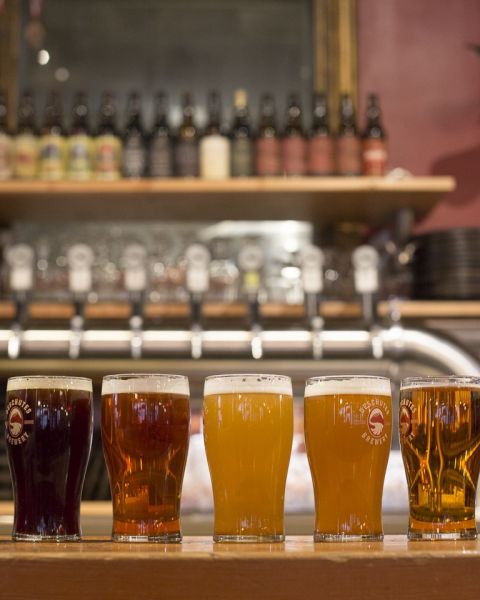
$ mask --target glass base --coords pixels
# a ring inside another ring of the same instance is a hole
[[[342,543],[347,542],[360,542],[383,541],[383,534],[360,534],[362,535],[354,534],[327,534],[315,532],[314,535],[314,542],[338,542]]]
[[[180,543],[182,540],[182,534],[178,532],[171,533],[154,536],[142,535],[138,535],[112,534],[112,541],[116,542],[137,543]]]
[[[50,536],[46,535],[36,534],[14,533],[12,536],[13,541],[17,541],[36,542],[55,542],[59,543],[68,542],[77,542],[81,541],[81,537],[79,534],[69,535],[56,535]]]
[[[218,534],[214,534],[213,538],[214,542],[221,543],[276,543],[285,541],[285,534],[262,535],[258,536],[254,535],[240,535]]]
[[[462,529],[464,530],[452,531],[432,531],[408,530],[408,539],[411,541],[438,541],[473,540],[477,540],[477,529]]]

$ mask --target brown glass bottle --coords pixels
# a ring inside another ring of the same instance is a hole
[[[302,122],[302,113],[300,100],[297,94],[290,94],[288,101],[286,124],[282,142],[283,171],[285,175],[294,176],[301,176],[306,174],[306,142]]]
[[[144,176],[146,172],[147,158],[146,138],[142,122],[141,109],[141,100],[140,95],[136,92],[132,92],[129,96],[127,103],[127,119],[125,129],[123,136],[122,161],[122,175],[127,178],[139,178]]]
[[[246,91],[242,89],[238,89],[235,93],[234,98],[234,115],[231,132],[231,173],[233,177],[247,177],[253,175],[253,160],[254,152],[251,127],[249,116]]]
[[[166,95],[162,92],[158,92],[155,97],[154,106],[154,126],[150,137],[148,167],[150,176],[160,178],[172,177],[173,173],[172,138],[167,116],[167,100]]]
[[[0,180],[6,180],[13,176],[13,142],[8,125],[8,116],[7,95],[0,89]]]
[[[336,154],[337,174],[345,176],[356,176],[360,175],[362,170],[361,143],[357,130],[355,112],[352,99],[348,94],[342,94],[340,102],[340,122],[336,144]]]
[[[70,179],[77,180],[87,180],[91,178],[92,174],[92,140],[88,114],[88,106],[86,94],[83,92],[79,92],[75,95],[72,113],[72,124],[67,144],[67,174]]]
[[[198,130],[194,121],[194,114],[193,99],[191,94],[187,92],[182,96],[183,115],[183,119],[178,131],[174,151],[175,172],[178,177],[198,177],[199,171]]]
[[[108,92],[104,92],[102,96],[98,128],[97,135],[94,142],[94,166],[95,178],[101,180],[114,180],[120,178],[121,158],[121,141],[116,128],[116,108],[113,96]]]
[[[328,114],[328,108],[326,95],[322,93],[315,93],[313,97],[313,107],[312,124],[309,133],[307,145],[307,171],[309,175],[318,176],[324,176],[333,175],[335,170],[334,142],[330,130]]]
[[[362,141],[362,154],[363,174],[371,176],[385,176],[387,161],[386,134],[382,124],[382,116],[378,96],[375,94],[370,94],[368,98],[367,113],[367,122]]]
[[[35,178],[37,173],[38,147],[38,139],[36,126],[35,109],[33,94],[29,91],[24,91],[20,99],[18,111],[18,123],[17,130],[14,141],[14,176],[19,179],[23,179],[27,180]]]
[[[276,176],[281,174],[281,146],[276,125],[276,115],[274,99],[270,94],[264,94],[261,100],[260,109],[260,120],[257,137],[255,144],[255,168],[257,176]]]
[[[66,144],[65,133],[62,122],[62,110],[60,98],[56,91],[51,91],[48,97],[45,109],[43,124],[40,135],[39,144],[39,178],[47,180],[58,180],[63,178],[65,174],[66,158]]]

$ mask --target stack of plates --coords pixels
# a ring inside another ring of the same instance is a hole
[[[414,239],[416,247],[412,262],[413,272],[413,297],[420,299],[480,299],[480,228],[459,228],[422,235]]]

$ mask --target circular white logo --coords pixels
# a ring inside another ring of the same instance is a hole
[[[368,428],[371,435],[376,438],[381,436],[383,432],[385,424],[385,419],[383,411],[378,407],[374,407],[370,412],[368,416]]]

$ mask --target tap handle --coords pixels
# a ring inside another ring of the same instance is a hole
[[[317,319],[319,311],[320,297],[323,290],[324,280],[323,275],[323,271],[325,259],[323,251],[319,248],[313,245],[307,245],[300,251],[300,259],[302,283],[305,296],[305,310],[308,321],[312,323]]]
[[[141,300],[147,286],[147,253],[145,248],[140,244],[129,244],[124,250],[121,261],[123,266],[124,280],[125,287],[133,299],[132,304],[138,296]]]
[[[92,286],[92,268],[94,259],[94,255],[92,249],[88,245],[79,243],[71,246],[67,252],[67,261],[69,269],[69,289],[76,299],[76,302],[80,302],[91,290]]]
[[[375,296],[379,290],[379,253],[374,247],[367,245],[362,245],[355,249],[352,255],[352,261],[354,269],[354,278],[355,290],[362,298],[362,304],[364,319],[370,325],[374,323],[377,319],[377,314]]]
[[[185,254],[187,263],[186,276],[186,285],[187,289],[191,295],[196,295],[200,297],[208,291],[209,287],[209,266],[211,258],[208,250],[203,244],[194,243],[187,248]]]
[[[27,293],[33,288],[34,278],[34,251],[28,244],[14,244],[6,250],[5,257],[6,262],[9,267],[9,284],[12,291],[19,299],[26,298]]]

